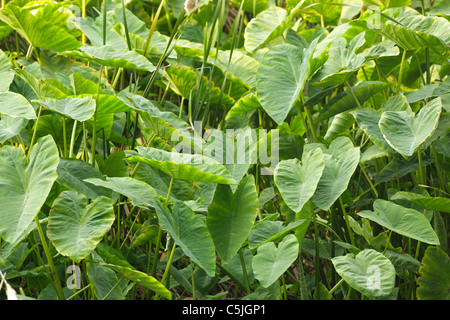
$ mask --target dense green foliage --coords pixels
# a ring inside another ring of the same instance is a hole
[[[338,300],[386,299],[390,300],[450,299],[449,235],[450,103],[450,8],[447,0],[356,0],[352,1],[272,0],[165,0],[96,1],[2,0],[0,27],[0,299],[143,300],[173,299]]]

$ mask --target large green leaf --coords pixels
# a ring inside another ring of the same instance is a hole
[[[255,93],[250,93],[245,95],[238,100],[236,102],[233,106],[229,111],[226,118],[228,120],[254,110],[255,110],[262,107],[261,106]]]
[[[428,47],[437,53],[442,54],[448,51],[448,47],[450,44],[450,37],[446,31],[450,28],[450,24],[445,18],[410,14],[402,17],[396,18],[395,22],[390,20],[385,23],[381,23],[379,28],[374,29],[393,41],[399,46],[407,50],[414,50]]]
[[[288,8],[292,9],[297,8],[301,9],[301,14],[303,18],[309,22],[319,24],[323,21],[327,25],[336,25],[338,21],[341,14],[342,7],[340,4],[344,1],[340,0],[333,0],[329,1],[325,0],[287,0],[286,3]]]
[[[25,68],[26,69],[15,69],[16,74],[31,88],[39,99],[50,98],[62,99],[66,97],[66,94],[57,88],[56,87],[45,84],[40,77],[36,77],[29,69]]]
[[[256,74],[260,64],[258,60],[252,57],[245,52],[239,49],[232,50],[234,51],[228,50],[225,51],[219,50],[218,55],[210,51],[208,62],[219,68],[221,70],[225,72],[226,71],[228,75],[241,81],[241,85],[249,89],[255,86],[256,82]],[[175,47],[176,52],[182,56],[202,58],[204,54],[203,50],[204,48],[203,44],[181,39],[176,42]]]
[[[12,69],[12,65],[8,58],[8,56],[2,51],[4,50],[0,50],[0,79],[2,79],[2,81],[0,85],[0,92],[8,91],[11,84],[14,78],[14,72],[10,69]]]
[[[106,233],[111,227],[115,219],[112,200],[105,197],[98,197],[89,204],[87,199],[84,195],[71,191],[64,191],[54,202],[51,211],[50,210],[47,234],[53,245],[60,254],[70,257],[72,260],[78,263],[89,255],[96,247]]]
[[[145,71],[151,72],[155,70],[155,68],[150,61],[143,56],[135,52],[124,49],[115,49],[114,47],[106,45],[104,46],[94,46],[84,45],[77,51],[67,51],[60,54],[77,59],[87,60],[105,66],[123,68],[128,70]]]
[[[377,175],[375,181],[377,184],[390,181],[390,180],[403,177],[409,173],[419,170],[420,166],[418,159],[418,155],[414,155],[411,160],[407,160],[403,158],[395,159],[387,164]],[[422,166],[423,168],[429,165],[434,162],[434,158],[429,156],[423,156],[422,161]]]
[[[269,242],[262,245],[258,248],[257,252],[252,261],[252,266],[255,277],[260,283],[262,287],[268,287],[272,284],[288,269],[298,256],[299,252],[299,245],[297,239],[294,235],[291,234],[284,237],[277,247],[274,242]]]
[[[36,102],[51,110],[66,116],[72,119],[82,122],[89,120],[93,116],[95,112],[96,105],[95,101],[92,97],[88,96],[84,98],[68,98],[57,100],[59,99],[53,99],[37,100]]]
[[[303,52],[298,47],[288,44],[284,44],[276,46],[266,53],[257,72],[256,84],[258,99],[262,107],[275,122],[280,125],[282,124],[289,112],[296,102],[304,87],[305,82],[309,75],[310,58],[313,53],[318,40],[316,38],[310,45],[308,49]]]
[[[439,118],[442,107],[442,103],[440,98],[436,98],[428,103],[418,112],[417,116],[410,112],[406,111],[385,111],[381,116],[379,123],[380,129],[385,139],[390,146],[405,157],[412,156],[419,147],[434,133],[439,122]]]
[[[309,221],[306,219],[302,219],[294,221],[287,223],[280,221],[274,221],[265,219],[257,223],[251,232],[248,238],[249,244],[249,248],[253,250],[262,245],[271,241],[276,241],[284,236],[294,230],[296,231],[302,229],[305,225],[309,225]]]
[[[378,199],[374,201],[374,211],[365,210],[358,212],[358,215],[362,217],[373,221],[384,227],[402,235],[430,244],[439,245],[439,241],[435,231],[434,231],[426,217],[421,213],[419,211],[401,206],[389,201]]]
[[[200,97],[207,96],[206,101],[216,105],[219,101],[225,105],[233,105],[235,100],[226,93],[221,91],[218,86],[203,75],[201,83],[197,72],[189,68],[185,67],[171,66],[165,70],[167,78],[170,84],[171,89],[188,100],[198,91],[200,96]],[[202,88],[198,88],[200,84]]]
[[[382,134],[378,125],[382,112],[380,112],[371,108],[367,108],[363,109],[359,109],[351,111],[350,112],[356,120],[358,125],[367,135],[372,141],[374,143],[384,151],[391,155],[393,155],[395,152],[389,145],[384,138]]]
[[[0,143],[4,143],[7,140],[19,134],[21,130],[24,123],[24,119],[23,118],[19,118],[11,117],[6,115],[2,115],[0,121]]]
[[[86,162],[79,159],[61,159],[57,169],[58,177],[57,182],[69,189],[76,191],[84,195],[90,199],[94,199],[100,196],[109,196],[110,194],[108,190],[84,181],[84,179],[93,178],[103,179],[103,176],[97,168]]]
[[[391,84],[377,81],[366,81],[360,83],[353,87],[349,88],[345,91],[335,96],[323,109],[320,115],[320,119],[328,119],[328,118],[341,113],[358,107],[358,103],[362,105],[375,94],[386,88]]]
[[[32,106],[25,97],[20,94],[12,92],[0,92],[0,114],[2,114],[17,118],[17,117],[28,119],[36,119],[36,112]]]
[[[422,260],[422,265],[419,270],[420,276],[417,281],[419,286],[417,289],[417,296],[419,300],[450,300],[450,274],[448,271],[450,267],[450,260],[446,252],[436,247],[431,246],[428,247]]]
[[[103,17],[102,15],[94,19],[91,17],[84,17],[86,18],[77,17],[74,22],[79,29],[83,31],[83,32],[90,41],[92,45],[100,46],[103,45]],[[127,47],[126,41],[124,41],[111,25],[108,22],[110,22],[107,17],[107,27],[106,26],[107,35],[105,44],[113,47],[117,49],[126,49]]]
[[[445,213],[450,213],[450,199],[443,197],[435,197],[425,196],[421,194],[410,192],[400,191],[391,196],[391,200],[406,200],[413,203],[418,205],[425,209],[429,210],[447,212]]]
[[[259,204],[255,184],[254,177],[251,174],[241,181],[233,195],[230,185],[218,185],[211,205],[209,206],[206,224],[213,240],[218,254],[224,262],[229,262],[238,251],[248,236],[255,220]]]
[[[186,255],[201,268],[211,277],[215,275],[216,263],[216,258],[213,241],[207,227],[201,218],[195,214],[183,201],[175,201],[172,212],[158,201],[154,203],[161,228],[169,233],[177,245],[181,247]]]
[[[350,253],[345,256],[341,256],[332,258],[332,262],[337,272],[350,286],[359,291],[370,298],[377,299],[387,298],[391,294],[394,289],[395,281],[395,269],[390,260],[380,253],[372,249],[366,249],[355,255]]]
[[[317,206],[323,210],[328,210],[331,206],[347,188],[351,178],[359,163],[360,157],[360,151],[359,147],[354,147],[352,141],[347,137],[338,137],[332,141],[328,149],[323,148],[325,166],[323,172],[312,200]]]
[[[57,147],[51,136],[48,135],[38,140],[36,144],[32,147],[29,157],[29,162],[22,149],[9,146],[4,146],[0,151],[0,200],[4,207],[0,216],[0,234],[3,239],[8,242],[15,242],[30,225],[44,203],[57,177],[57,168],[59,160]]]
[[[150,147],[137,147],[138,154],[127,158],[127,161],[134,162],[143,162],[148,164],[155,168],[164,172],[175,179],[180,179],[192,181],[200,181],[225,184],[234,184],[235,181],[228,171],[223,165],[211,158],[205,156],[179,153],[175,152],[170,152]]]
[[[314,76],[311,80],[313,85],[318,85],[327,87],[335,85],[342,85],[365,61],[365,56],[367,52],[356,54],[357,50],[365,44],[365,31],[357,35],[347,43],[347,39],[343,37],[336,38],[331,42],[327,52],[328,56],[327,60]]]
[[[278,163],[274,173],[274,181],[287,205],[295,212],[299,212],[307,201],[313,196],[323,172],[324,168],[323,154],[320,148],[317,148],[305,154],[302,158],[302,163],[297,159],[284,160]]]
[[[281,35],[288,26],[287,19],[286,20],[288,14],[286,10],[282,8],[274,6],[267,9],[260,13],[250,21],[245,30],[244,35],[245,42],[244,47],[249,53],[257,50],[270,41]]]
[[[386,141],[382,133],[378,124],[384,111],[403,111],[412,112],[408,102],[404,94],[399,94],[388,99],[386,103],[382,105],[381,109],[377,110],[370,108],[359,109],[351,111],[350,112],[356,120],[359,126],[369,137],[373,142],[385,152],[392,156],[395,155],[395,150],[392,149]]]
[[[225,132],[218,130],[209,130],[205,133],[204,137],[207,141],[206,145],[204,149],[206,155],[214,159],[223,165],[234,179],[238,183],[246,173],[251,165],[256,162],[256,145],[257,143],[256,138],[252,133],[251,129],[248,127],[241,130],[226,130]],[[233,193],[237,187],[237,184],[231,186]]]
[[[324,139],[328,139],[337,137],[339,135],[343,135],[348,134],[349,130],[349,128],[354,124],[355,120],[352,115],[348,112],[343,112],[334,116],[333,120],[332,120],[324,137]]]
[[[261,0],[257,1],[251,0],[231,0],[231,3],[238,8],[239,8],[242,2],[244,2],[242,6],[243,10],[250,13],[254,13],[254,12],[258,13],[268,8],[268,0]]]
[[[81,46],[81,43],[65,29],[54,24],[50,21],[47,21],[41,17],[33,15],[30,10],[24,9],[11,3],[0,12],[0,19],[2,20],[15,30],[30,44],[36,47],[60,52],[66,50],[74,50]]]
[[[94,185],[103,187],[108,188],[129,198],[130,198],[134,206],[141,206],[145,207],[149,206],[153,206],[154,201],[158,200],[158,196],[155,190],[148,184],[142,181],[129,177],[106,177],[105,180],[97,178],[92,178],[84,179],[84,181]]]
[[[110,268],[120,274],[124,277],[138,284],[142,285],[169,300],[171,300],[172,296],[169,290],[155,278],[146,274],[146,273],[124,266],[112,265],[114,264],[101,263],[100,265],[104,267]]]
[[[97,300],[114,300],[116,301],[125,299],[124,292],[126,289],[128,283],[128,279],[120,279],[115,272],[111,269],[103,266],[105,263],[101,256],[95,251],[93,251],[89,259],[86,260],[86,272],[88,281]]]
[[[202,150],[204,141],[200,135],[195,131],[193,127],[184,121],[172,112],[168,111],[162,111],[151,101],[139,95],[131,93],[126,93],[126,98],[130,100],[133,105],[137,109],[141,116],[148,123],[148,130],[150,130],[161,138],[171,142],[178,141],[177,146],[181,146],[190,150]]]

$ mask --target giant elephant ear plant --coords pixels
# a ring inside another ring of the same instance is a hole
[[[1,2],[0,21],[0,299],[123,300],[249,300],[381,300],[449,299],[450,129],[450,13],[447,1],[316,1],[168,0],[46,1],[14,0]]]

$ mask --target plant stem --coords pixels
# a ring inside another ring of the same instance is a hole
[[[192,288],[193,300],[196,300],[196,291],[195,287],[194,270],[193,263],[192,260],[190,264],[191,270],[191,276]]]
[[[249,283],[246,269],[244,257],[242,251],[242,247],[239,251],[240,262],[241,264],[242,269],[245,282],[247,291],[247,294],[250,294],[251,292]]]
[[[71,140],[69,150],[69,158],[72,158],[73,156],[73,151],[74,147],[75,139],[77,124],[77,120],[74,120],[74,123],[71,136]]]
[[[383,251],[383,253],[384,255],[387,250],[390,243],[391,238],[392,234],[392,230],[390,230],[387,242],[386,241],[386,245]]]
[[[300,296],[301,300],[309,300],[309,295],[306,282],[305,274],[303,266],[303,263],[301,258],[301,254],[299,254],[299,266],[300,280],[299,279],[300,286]]]
[[[91,284],[88,284],[88,285],[74,293],[73,295],[66,299],[69,300],[70,300],[76,296],[81,293],[85,290],[89,288],[90,288]]]
[[[122,280],[124,277],[124,275],[121,276],[121,277],[111,289],[102,299],[102,300],[106,300],[111,294],[119,284]]]
[[[163,285],[165,281],[168,275],[169,275],[171,263],[173,258],[174,252],[176,247],[176,243],[174,243],[168,254],[168,257],[166,267],[163,276],[161,280],[161,282]],[[154,300],[158,300],[159,299],[159,295],[157,293],[154,298]]]
[[[346,81],[346,85],[347,85],[351,94],[357,105],[359,109],[362,109],[362,105],[361,105],[352,88],[348,81]]]
[[[404,65],[407,51],[404,48],[403,52],[400,67],[399,76],[397,80],[397,92],[400,93],[401,91],[401,87],[403,76]]]
[[[286,287],[285,274],[283,273],[281,277],[282,281],[283,287],[284,300],[287,300],[287,291]]]
[[[30,143],[28,147],[28,148],[30,151],[35,141],[36,137],[37,128],[39,121],[42,109],[42,106],[39,106],[38,115],[33,132],[32,138]]]
[[[334,294],[334,293],[340,286],[344,281],[344,280],[342,277],[341,280],[340,279],[338,283],[336,283],[336,284],[329,292],[330,295]]]
[[[82,0],[82,4],[81,17],[84,18],[86,17],[86,0]],[[84,32],[82,32],[81,44],[82,42],[83,46],[86,42],[86,36]]]
[[[421,182],[424,186],[426,183],[426,181],[425,176],[423,171],[424,171],[422,162],[422,158],[420,148],[419,146],[417,153],[418,152],[419,169],[419,171]]]
[[[320,258],[319,241],[319,237],[317,223],[316,215],[314,212],[312,215],[313,219],[314,229],[315,252],[315,287],[317,291],[319,284],[319,283],[320,271],[319,273],[320,267]]]
[[[37,214],[34,219],[37,226],[38,231],[44,251],[51,271],[53,277],[53,281],[57,295],[60,300],[65,300],[60,281],[49,249],[39,220]]]
[[[102,75],[103,71],[103,66],[100,67],[99,76],[97,89],[96,100],[96,105],[94,114],[93,125],[93,130],[92,134],[93,134],[92,138],[91,153],[91,163],[94,167],[95,165],[95,155],[96,151],[97,133],[96,127],[97,117],[97,108],[99,97],[100,92]]]
[[[156,274],[156,269],[158,258],[159,247],[161,242],[162,235],[162,231],[161,227],[159,227],[157,239],[155,246],[155,251],[152,266],[151,274],[154,278]],[[172,177],[170,182],[169,187],[167,198],[165,202],[165,206],[168,208],[169,201],[174,178]]]
[[[314,123],[310,112],[308,107],[304,106],[304,108],[308,121],[310,125],[310,128],[314,143],[315,142],[319,142],[319,141],[316,134],[315,129]]]
[[[346,225],[349,235],[351,242],[351,244],[355,246],[355,241],[353,235],[352,229],[351,229],[348,217],[348,215],[345,209],[344,204],[342,200],[342,197],[339,197],[339,201],[342,211],[343,212]]]
[[[63,132],[63,137],[64,155],[63,155],[66,159],[68,155],[67,142],[66,125],[65,117],[62,118]]]
[[[376,189],[368,175],[364,169],[364,168],[360,163],[360,168],[364,175],[372,190],[376,198],[378,198],[378,193]]]

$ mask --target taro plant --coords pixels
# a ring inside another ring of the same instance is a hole
[[[0,19],[0,299],[123,300],[252,300],[383,300],[450,299],[449,238],[450,101],[449,10],[447,1],[398,1],[220,0],[80,1],[14,0],[1,2]]]

